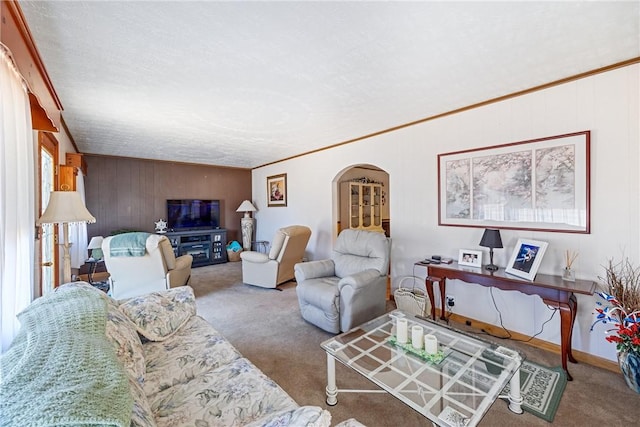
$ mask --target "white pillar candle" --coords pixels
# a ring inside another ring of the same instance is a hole
[[[437,339],[434,335],[430,334],[425,334],[424,337],[425,352],[428,354],[436,354],[438,350],[438,344]]]
[[[404,344],[408,342],[408,323],[407,319],[399,319],[397,320],[396,331],[396,337],[398,342],[402,344]]]
[[[412,346],[417,349],[422,349],[423,347],[423,329],[421,326],[415,325],[411,327],[412,335]]]

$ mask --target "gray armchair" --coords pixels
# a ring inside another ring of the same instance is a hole
[[[383,233],[369,231],[348,229],[341,232],[337,239],[335,248],[330,259],[296,264],[294,269],[297,282],[296,290],[302,316],[305,320],[331,333],[343,332],[383,314],[386,307],[387,274],[389,259],[389,241]]]

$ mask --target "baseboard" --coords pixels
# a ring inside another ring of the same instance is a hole
[[[505,335],[505,330],[501,327],[483,322],[475,319],[466,317],[458,314],[446,314],[450,321],[463,325],[467,325],[477,330],[483,330],[492,335],[501,336]],[[574,349],[572,349],[572,353],[575,359],[579,362],[584,363],[618,373],[620,372],[619,363]],[[512,339],[522,341],[531,346],[553,352],[559,355],[561,354],[561,349],[560,345],[534,338],[529,341],[529,336],[513,331],[508,331],[511,335]],[[440,310],[436,308],[436,315],[439,319],[440,314]]]

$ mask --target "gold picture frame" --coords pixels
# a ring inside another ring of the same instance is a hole
[[[268,207],[286,207],[288,198],[287,197],[287,173],[267,177],[267,193]]]

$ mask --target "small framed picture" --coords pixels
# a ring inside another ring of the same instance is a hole
[[[269,176],[267,179],[267,193],[268,207],[287,207],[287,174],[279,174],[281,175]]]
[[[548,243],[540,241],[524,239],[518,239],[517,243],[505,270],[508,273],[528,280],[533,281],[541,262],[547,247]]]
[[[482,251],[464,249],[460,249],[459,252],[458,264],[462,266],[481,267],[482,265]]]

